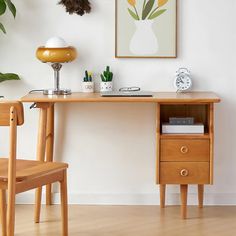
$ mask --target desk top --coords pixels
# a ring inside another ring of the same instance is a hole
[[[158,103],[215,103],[220,102],[220,98],[216,94],[212,92],[191,92],[187,93],[165,92],[157,92],[153,93],[153,97],[101,97],[99,93],[85,93],[75,92],[70,95],[62,96],[64,95],[56,96],[58,95],[49,96],[41,94],[43,93],[38,93],[28,94],[20,99],[23,102],[53,103],[82,102],[137,102]]]

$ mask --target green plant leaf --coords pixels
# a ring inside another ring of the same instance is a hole
[[[4,73],[6,74],[0,73],[0,82],[6,81],[9,80],[20,80],[20,78],[17,74],[11,73]]]
[[[111,71],[110,76],[110,81],[114,80],[113,79],[113,73]]]
[[[106,81],[105,77],[101,74],[101,79],[103,82],[107,82]]]
[[[1,22],[0,24],[0,30],[2,30],[2,32],[6,34],[6,32],[5,28]]]
[[[139,20],[138,16],[131,10],[128,8],[128,11],[131,16],[136,20]]]
[[[146,5],[142,13],[142,19],[145,20],[147,16],[148,16],[152,9],[154,5],[155,1],[156,0],[149,0]]]
[[[15,5],[10,1],[12,0],[5,0],[9,9],[14,17],[15,19],[16,15],[16,9]]]
[[[0,0],[0,15],[3,15],[5,13],[6,9],[6,4],[4,0]]]
[[[150,15],[148,19],[150,20],[154,19],[164,13],[167,9],[163,9],[155,12],[151,15]]]

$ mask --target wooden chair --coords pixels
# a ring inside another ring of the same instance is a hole
[[[67,194],[67,171],[68,165],[63,163],[34,161],[16,159],[17,135],[17,127],[24,123],[23,107],[21,102],[9,102],[5,101],[0,103],[0,126],[9,126],[10,134],[9,154],[8,158],[0,158],[0,211],[2,227],[2,236],[14,236],[15,210],[15,195],[19,193],[27,191],[31,189],[38,188],[51,183],[60,182],[61,196],[62,214],[63,228],[62,226],[64,236],[68,236],[68,217]],[[6,203],[6,191],[8,191],[7,204]]]

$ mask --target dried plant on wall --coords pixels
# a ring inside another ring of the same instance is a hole
[[[90,13],[91,9],[90,2],[87,0],[62,0],[58,3],[65,6],[67,12],[69,12],[69,14],[73,14],[75,13],[82,16],[83,15],[86,13]]]

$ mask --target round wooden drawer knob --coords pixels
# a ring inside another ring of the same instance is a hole
[[[182,154],[186,154],[189,150],[187,146],[182,146],[180,150]]]
[[[189,171],[187,169],[183,169],[182,171],[181,169],[180,175],[183,177],[187,177],[189,175]]]

